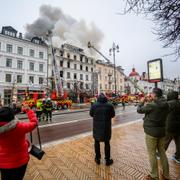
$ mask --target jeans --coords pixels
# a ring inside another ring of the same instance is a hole
[[[27,166],[27,164],[26,164],[22,166],[17,168],[7,169],[0,169],[1,173],[1,180],[23,180],[23,178],[25,174]]]
[[[105,157],[105,159],[108,160],[110,159],[110,142],[109,141],[105,141],[104,143],[105,147],[104,145]],[[96,157],[94,158],[99,159],[101,158],[100,149],[100,141],[95,140],[95,145],[94,143]]]
[[[165,178],[169,178],[169,166],[167,158],[165,151],[164,142],[165,142],[165,138],[159,138],[153,137],[149,135],[146,134],[146,143],[149,159],[151,169],[151,173],[150,174],[153,179],[158,180],[159,180],[158,169],[158,165],[156,155],[156,153],[157,151],[160,157],[160,161],[162,166],[163,171],[163,175]]]
[[[169,145],[170,144],[172,140],[174,140],[176,147],[175,158],[179,160],[180,158],[180,135],[168,133],[165,138],[165,150],[167,150]]]

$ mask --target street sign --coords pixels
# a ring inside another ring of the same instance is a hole
[[[163,81],[163,72],[162,59],[153,59],[155,60],[151,60],[147,62],[148,72],[148,81],[151,83],[156,83],[162,81]]]

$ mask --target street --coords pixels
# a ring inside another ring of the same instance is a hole
[[[40,132],[42,144],[43,144],[73,136],[84,133],[89,132],[92,130],[92,119],[89,115],[89,111],[84,111],[86,112],[81,112],[71,113],[56,115],[53,116],[53,123],[51,124],[46,124],[42,123],[40,126]],[[123,111],[121,107],[116,108],[116,117],[112,119],[112,122],[113,126],[124,123],[137,120],[138,119],[142,118],[142,115],[136,113],[136,107],[132,106],[127,106],[125,111]],[[36,143],[37,141],[37,137],[36,130],[34,130],[33,135]]]

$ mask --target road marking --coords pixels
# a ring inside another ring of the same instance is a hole
[[[40,125],[39,128],[43,128],[55,126],[67,124],[80,122],[81,121],[85,121],[93,119],[91,118],[84,118],[82,119],[75,120],[64,122],[62,122],[50,124]],[[137,112],[135,111],[130,111],[128,112],[122,112],[115,115],[117,116],[127,114]]]
[[[92,131],[84,133],[83,133],[73,136],[65,138],[62,139],[49,142],[42,145],[44,149],[45,148],[46,148],[54,146],[59,144],[63,144],[63,143],[76,140],[80,138],[84,138],[89,136],[91,135],[92,137]],[[131,122],[124,123],[117,125],[113,126],[112,129],[120,128],[133,124],[138,123],[142,121],[142,119],[137,119]]]

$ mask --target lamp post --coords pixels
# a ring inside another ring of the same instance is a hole
[[[114,67],[114,77],[115,91],[115,96],[117,91],[116,80],[116,67],[115,56],[115,52],[119,52],[119,46],[117,45],[113,42],[113,44],[112,48],[109,49],[110,56],[112,52],[113,55]]]

